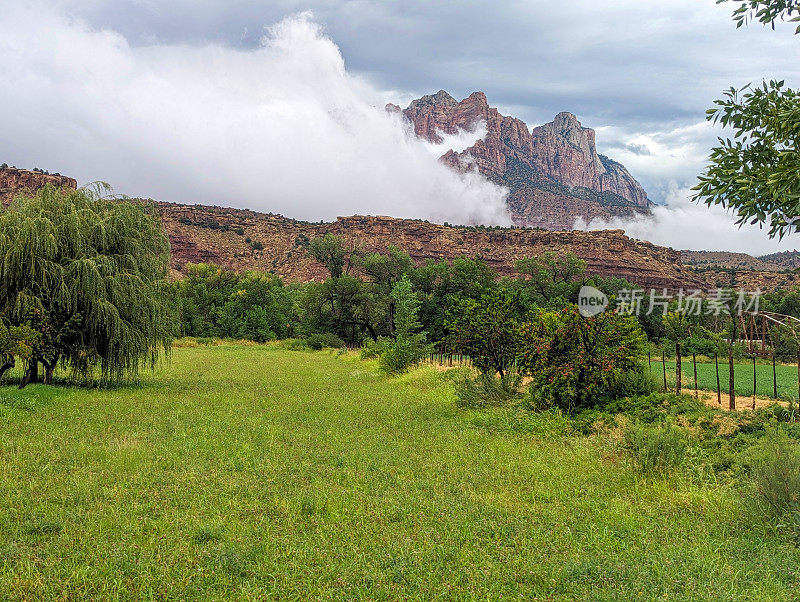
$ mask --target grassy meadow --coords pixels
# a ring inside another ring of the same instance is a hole
[[[778,364],[775,370],[778,399],[798,401],[798,365],[786,364]],[[736,394],[744,397],[753,395],[753,367],[751,362],[737,361],[734,365],[734,386]],[[756,390],[758,397],[774,397],[773,369],[772,364],[761,361],[756,363]],[[698,385],[700,389],[715,391],[717,386],[715,365],[712,358],[711,362],[698,360],[697,365]],[[691,356],[681,358],[682,386],[689,391],[694,389],[694,370]],[[721,390],[727,394],[729,387],[729,366],[727,358],[719,358],[719,374]],[[659,383],[663,383],[662,361],[654,358],[651,364],[651,372]],[[667,359],[666,364],[668,386],[673,387],[675,382],[675,362]]]
[[[573,435],[567,420],[552,412],[536,415],[513,409],[461,410],[455,406],[451,380],[429,367],[393,379],[379,373],[374,363],[331,352],[286,351],[277,346],[216,346],[175,349],[171,360],[136,386],[87,390],[32,385],[23,391],[0,386],[0,599],[355,599],[599,599],[790,600],[800,587],[800,552],[779,526],[746,517],[747,509],[733,487],[707,478],[644,479],[634,471],[610,435]]]

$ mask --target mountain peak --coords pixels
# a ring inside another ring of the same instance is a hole
[[[435,143],[443,142],[442,133],[449,134],[473,130],[476,124],[485,123],[487,133],[484,138],[460,153],[450,150],[442,154],[441,161],[457,169],[467,169],[467,165],[474,166],[489,179],[509,189],[508,205],[513,218],[518,224],[554,228],[572,228],[577,217],[587,220],[649,211],[651,204],[641,186],[621,164],[600,158],[596,150],[594,130],[582,126],[575,114],[566,111],[558,113],[553,121],[530,130],[522,120],[502,115],[489,105],[485,93],[477,91],[459,103],[444,90],[412,102],[402,114],[413,124],[417,135]]]

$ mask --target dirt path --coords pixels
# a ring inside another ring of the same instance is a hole
[[[721,392],[721,406],[718,403],[718,399],[716,391],[699,390],[699,398],[707,405],[713,407],[721,407],[727,410],[729,406],[729,397],[727,393]],[[736,395],[736,410],[753,409],[753,396]],[[756,409],[762,408],[777,403],[788,407],[788,402],[777,400],[771,398],[756,396],[755,401],[755,405]],[[694,390],[684,389],[684,392],[693,395],[695,394]]]

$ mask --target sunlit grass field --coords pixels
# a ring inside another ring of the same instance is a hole
[[[798,401],[798,370],[796,365],[778,364],[775,370],[778,398],[786,400],[792,399]],[[753,367],[751,362],[735,362],[734,367],[734,387],[736,395],[745,396],[753,396]],[[759,397],[774,397],[773,366],[769,363],[756,363],[756,392]],[[715,363],[706,361],[697,361],[698,388],[716,391],[717,385]],[[694,370],[691,356],[681,359],[682,386],[688,390],[694,390]],[[719,358],[720,389],[727,394],[729,387],[729,366],[727,358]],[[660,358],[651,362],[651,371],[658,383],[663,383],[662,363]],[[668,386],[673,388],[675,381],[675,361],[666,360],[666,365]]]
[[[33,385],[22,391],[0,387],[0,599],[399,599],[637,599],[776,600],[796,598],[800,554],[782,528],[752,519],[732,486],[683,477],[646,480],[636,474],[608,437],[570,435],[568,421],[555,415],[531,416],[516,410],[457,410],[449,380],[428,367],[396,379],[381,375],[372,363],[328,352],[287,351],[267,346],[215,346],[175,350],[171,363],[144,377],[141,386],[89,391]]]

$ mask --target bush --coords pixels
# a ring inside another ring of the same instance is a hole
[[[490,406],[496,406],[521,397],[520,387],[521,383],[521,376],[514,373],[498,378],[492,374],[482,373],[476,378],[472,378],[469,374],[465,374],[456,380],[455,384],[456,402],[459,407],[468,408],[480,408]]]
[[[360,352],[361,359],[374,359],[379,358],[385,351],[387,344],[387,338],[381,337],[377,340],[370,340],[364,344]]]
[[[313,334],[306,338],[306,344],[310,349],[319,350],[327,347],[334,348],[345,348],[345,343],[341,338],[332,333],[316,333],[318,334]]]
[[[532,376],[531,391],[537,404],[546,407],[555,406],[569,412],[601,405],[626,395],[620,388],[621,384],[628,386],[635,383],[629,373],[642,370],[642,354],[644,335],[634,317],[607,312],[591,318],[583,317],[576,306],[569,306],[558,312],[539,312],[521,325],[521,347],[516,359],[519,370]],[[637,378],[638,385],[646,384],[643,377]]]
[[[777,518],[783,517],[800,508],[800,445],[791,439],[783,428],[773,425],[768,427],[765,434],[751,450],[746,462],[755,497],[760,506],[766,508],[770,514]]]
[[[646,396],[659,391],[659,383],[656,377],[644,366],[638,366],[638,367],[624,372],[619,378],[615,387],[615,391],[618,396],[622,398],[642,396]]]
[[[664,476],[676,468],[683,462],[687,449],[687,443],[683,430],[676,426],[668,424],[658,425],[649,425],[637,422],[630,425],[624,434],[624,445],[631,457],[637,470],[643,474]]]
[[[281,342],[280,347],[285,350],[298,351],[308,350],[309,348],[306,340],[302,339],[286,339]]]

